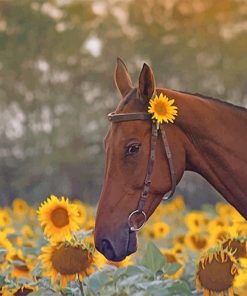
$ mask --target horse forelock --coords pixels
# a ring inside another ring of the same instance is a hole
[[[144,111],[145,106],[144,105],[142,101],[140,100],[138,90],[137,88],[133,88],[120,102],[116,109],[115,113],[133,112]],[[126,110],[126,107],[128,107],[128,110]]]

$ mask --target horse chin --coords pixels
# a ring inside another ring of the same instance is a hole
[[[137,236],[135,232],[131,231],[129,234],[129,241],[127,251],[127,256],[132,254],[136,252],[137,250]]]

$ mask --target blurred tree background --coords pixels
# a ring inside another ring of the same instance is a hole
[[[81,199],[87,202],[95,203],[98,199],[103,176],[104,162],[104,153],[102,143],[108,125],[106,114],[114,109],[119,99],[113,79],[116,57],[120,56],[125,60],[135,82],[144,61],[153,67],[158,85],[185,91],[196,92],[220,98],[243,106],[247,106],[247,83],[246,79],[247,59],[247,0],[144,0],[140,1],[130,0],[0,0],[0,188],[1,192],[0,205],[6,205],[16,197],[23,197],[32,202],[39,202],[52,193]],[[216,201],[216,194],[208,184],[194,174],[187,173],[178,188],[178,192],[183,193],[190,204],[195,207],[206,201],[211,202]]]

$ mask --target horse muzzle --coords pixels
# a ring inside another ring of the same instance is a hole
[[[125,259],[129,255],[137,251],[137,240],[136,233],[129,230],[128,224],[124,227],[116,229],[114,232],[110,232],[98,230],[95,231],[95,237],[94,235],[96,249],[105,256],[108,260],[113,261],[121,261]]]

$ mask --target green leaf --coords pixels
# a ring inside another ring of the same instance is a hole
[[[120,268],[116,269],[116,270],[113,274],[113,279],[114,283],[116,281],[121,277],[125,275],[126,275],[126,273],[127,267],[124,267]]]
[[[0,287],[2,287],[4,285],[5,281],[5,276],[0,276]]]
[[[6,256],[7,250],[6,249],[2,248],[0,248],[0,258],[2,262],[4,259],[5,254]]]
[[[40,276],[42,271],[41,267],[41,263],[39,263],[41,262],[37,263],[32,271],[32,274],[34,278],[36,278]]]
[[[38,255],[40,251],[39,248],[35,247],[37,248],[33,247],[23,247],[23,248],[22,250],[25,255],[30,255],[30,254],[34,255]]]
[[[29,285],[31,283],[35,283],[29,279],[25,277],[20,277],[17,281],[17,282],[19,285],[23,285],[28,284]]]
[[[153,273],[149,270],[151,269],[149,269],[144,266],[139,266],[129,265],[131,266],[127,266],[126,270],[126,274],[129,276],[136,274],[143,274],[147,276],[153,276]]]
[[[45,295],[45,290],[44,289],[40,289],[40,290],[29,293],[28,296],[40,296]]]
[[[140,282],[142,280],[142,276],[139,274],[135,274],[131,276],[129,276],[125,278],[120,282],[118,282],[118,286],[122,287],[131,286],[135,285],[135,284]]]
[[[168,280],[166,281],[156,280],[154,281],[136,284],[138,288],[146,291],[146,294],[141,294],[139,295],[165,296],[191,296],[193,295],[188,286],[185,282],[177,280]]]
[[[164,268],[164,273],[168,275],[172,275],[176,273],[181,267],[181,264],[175,263],[167,263]]]
[[[191,296],[193,295],[188,285],[184,282],[179,280],[174,280],[176,281],[170,281],[168,285],[166,286],[167,290],[169,293],[166,295],[171,296],[181,296],[179,295],[187,296]]]
[[[7,251],[6,249],[2,248],[0,248],[0,256],[3,255],[5,255]]]
[[[142,274],[148,276],[148,277],[153,276],[153,272],[149,271],[151,270],[147,268],[144,266],[140,266],[130,265],[126,267],[119,268],[114,272],[113,277],[113,281],[115,281],[120,280],[118,279],[125,276],[129,277],[138,274]]]
[[[86,285],[87,283],[88,288],[95,292],[99,291],[109,280],[108,275],[107,277],[106,273],[100,271],[93,274],[86,280]]]
[[[144,254],[143,258],[141,262],[142,265],[148,268],[155,273],[159,270],[161,270],[163,266],[164,268],[165,262],[164,257],[160,251],[156,246],[154,243],[150,242],[147,245],[146,250]]]

